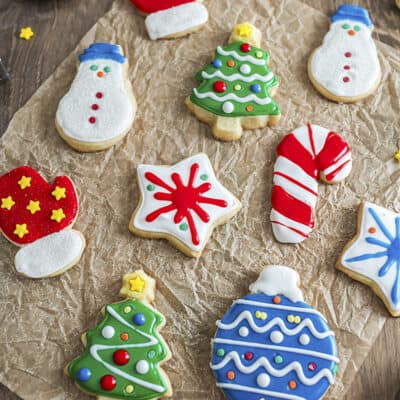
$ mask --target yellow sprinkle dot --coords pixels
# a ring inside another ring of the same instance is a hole
[[[292,315],[288,315],[287,318],[288,322],[293,323],[295,319],[296,318]]]
[[[241,88],[242,88],[240,84],[236,84],[234,87],[235,90],[241,90]]]
[[[294,319],[294,321],[297,325],[298,324],[302,321],[301,320],[300,316],[296,316]]]
[[[256,53],[256,57],[258,58],[262,58],[263,54],[261,51],[257,51]]]
[[[130,394],[131,393],[135,390],[134,389],[133,385],[128,385],[125,387],[125,391]]]
[[[2,200],[1,208],[4,209],[11,210],[11,209],[15,204],[11,196],[9,196],[0,200]]]
[[[124,308],[124,312],[127,313],[131,312],[132,308],[129,306],[128,306]]]

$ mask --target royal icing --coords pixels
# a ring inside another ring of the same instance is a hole
[[[217,115],[231,117],[263,115],[280,115],[280,109],[270,95],[270,90],[278,85],[278,79],[268,67],[269,53],[241,40],[216,49],[214,60],[195,76],[200,83],[199,87],[194,89],[190,98],[191,102]],[[219,91],[219,87],[224,89]]]
[[[359,221],[361,221],[356,239],[352,243],[343,253],[340,258],[340,263],[347,271],[356,273],[360,276],[357,280],[370,282],[378,286],[391,310],[396,313],[400,313],[400,215],[370,202],[365,202],[361,204],[359,211]],[[350,276],[354,277],[354,273]]]
[[[156,399],[162,396],[169,395],[169,380],[160,368],[160,363],[166,360],[169,356],[169,351],[164,341],[157,331],[164,323],[163,316],[143,302],[134,297],[143,292],[144,286],[141,291],[136,292],[128,289],[128,299],[118,303],[106,305],[104,319],[93,329],[86,332],[86,347],[84,352],[81,356],[70,362],[67,368],[68,373],[83,391],[100,396],[111,397],[117,399],[126,399],[128,393],[130,399],[145,400]],[[137,274],[146,282],[152,278],[147,277],[141,270],[136,273],[129,274],[129,281]],[[143,323],[139,324],[134,320],[137,314],[141,314]]]
[[[316,83],[329,92],[336,96],[343,97],[357,97],[369,94],[375,87],[380,77],[380,67],[375,44],[371,36],[373,26],[369,17],[368,11],[361,7],[352,5],[341,5],[336,13],[332,18],[330,29],[323,41],[322,46],[315,51],[310,60],[310,72]]]
[[[346,178],[351,171],[352,163],[350,148],[340,135],[334,132],[316,125],[309,125],[301,127],[286,135],[277,147],[277,158],[274,168],[274,177],[273,182],[271,219],[274,235],[277,240],[284,243],[299,243],[308,237],[314,227],[314,219],[315,207],[318,195],[318,187],[317,180],[321,178],[328,183],[336,183]]]
[[[150,39],[154,40],[184,32],[190,31],[206,23],[208,19],[208,11],[200,2],[190,2],[185,4],[162,10],[151,14],[146,17],[145,23]]]
[[[126,82],[126,69],[127,59],[122,55],[121,46],[105,43],[94,43],[79,56],[80,62],[77,74],[68,92],[60,101],[56,116],[56,122],[66,136],[76,141],[95,143],[112,140],[124,134],[132,125],[135,113],[134,97]]]
[[[157,0],[131,0],[132,4],[140,11],[146,14],[154,13],[160,11],[168,9],[196,1],[197,0],[161,0],[163,1]]]
[[[217,380],[217,386],[221,388],[229,400],[259,400],[263,398],[297,400],[319,400],[334,381],[338,360],[335,338],[324,317],[301,300],[293,301],[282,293],[292,293],[293,285],[297,287],[295,298],[302,298],[297,289],[298,274],[286,266],[267,266],[259,280],[251,286],[251,294],[235,302],[225,315],[222,320],[217,322],[217,330],[213,343],[211,367]],[[239,334],[243,326],[249,330],[248,334],[245,338]],[[289,289],[284,288],[283,275],[287,277]],[[272,290],[275,281],[277,285],[276,290]],[[264,284],[266,292],[261,291]],[[257,294],[252,288],[257,287]]]
[[[204,154],[199,154],[188,158],[170,167],[147,165],[139,165],[137,171],[140,191],[142,201],[135,212],[133,220],[133,228],[145,232],[159,233],[162,238],[170,235],[177,239],[188,248],[197,252],[202,250],[214,226],[233,215],[240,209],[240,202],[226,189],[217,180],[208,157]]]

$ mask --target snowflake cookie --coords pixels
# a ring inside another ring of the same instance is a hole
[[[208,157],[204,154],[198,154],[182,161],[172,166],[139,165],[137,171],[140,194],[139,205],[131,217],[129,228],[132,232],[140,236],[151,238],[165,238],[187,255],[193,257],[199,257],[214,227],[225,222],[237,213],[241,206],[240,202],[226,189],[220,184],[215,175]]]
[[[348,243],[337,262],[337,268],[353,278],[371,287],[376,294],[382,299],[391,314],[396,317],[400,316],[400,215],[370,202],[362,202],[359,209],[357,235]]]

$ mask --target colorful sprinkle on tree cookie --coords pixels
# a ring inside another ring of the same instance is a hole
[[[237,26],[233,29],[228,45],[216,49],[214,59],[201,71],[197,73],[196,77],[199,83],[199,87],[194,89],[190,97],[185,100],[190,111],[194,113],[199,120],[210,125],[214,136],[221,140],[230,141],[239,139],[242,134],[242,129],[254,129],[277,124],[281,114],[280,109],[272,97],[278,85],[278,79],[269,68],[269,53],[259,48],[261,40],[261,32],[251,24],[246,23]]]
[[[65,369],[66,374],[70,376],[81,390],[92,395],[96,395],[98,399],[141,400],[151,400],[172,396],[170,381],[160,365],[170,358],[170,350],[159,333],[165,323],[165,318],[149,304],[154,301],[155,281],[140,270],[123,276],[123,284],[120,293],[126,300],[108,305],[101,310],[104,316],[102,321],[94,328],[87,331],[81,338],[86,350],[83,354],[69,363]]]
[[[15,264],[17,272],[32,278],[42,278],[58,275],[74,265],[78,262],[85,247],[85,240],[80,232],[70,229],[76,219],[79,208],[77,194],[73,183],[68,177],[64,176],[57,177],[51,185],[33,168],[26,166],[21,166],[0,177],[0,230],[8,240],[17,245],[23,247],[16,253]]]
[[[333,383],[339,361],[334,333],[329,327],[324,316],[304,302],[301,290],[297,287],[299,278],[295,271],[285,266],[272,265],[265,268],[256,282],[250,286],[250,294],[235,302],[221,320],[217,322],[217,331],[212,343],[212,356],[211,367],[217,381],[217,385],[224,393],[228,400],[259,400],[263,399],[320,400]]]

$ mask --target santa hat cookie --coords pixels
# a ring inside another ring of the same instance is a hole
[[[313,52],[308,63],[308,74],[312,83],[319,92],[330,100],[349,103],[358,101],[370,95],[376,90],[381,78],[381,71],[375,44],[371,36],[373,26],[367,10],[358,6],[345,4],[340,6],[336,12],[331,18],[331,26],[323,41],[322,45]]]
[[[151,40],[174,38],[184,36],[200,29],[208,21],[208,11],[200,1],[192,0],[168,0],[164,1],[154,0],[131,0],[134,6],[142,13],[147,15],[145,22],[146,28]]]
[[[85,247],[85,240],[80,232],[70,229],[78,215],[78,199],[74,185],[68,177],[64,176],[57,177],[51,185],[33,168],[26,166],[21,166],[0,177],[0,230],[8,240],[17,245],[23,247],[16,253],[15,264],[17,272],[31,278],[42,278],[55,276],[65,271],[76,264],[79,260]]]
[[[86,152],[103,150],[110,147],[122,139],[128,132],[132,126],[136,112],[137,105],[128,76],[128,62],[119,45],[107,43],[93,43],[79,57],[80,62],[77,74],[67,94],[60,101],[56,115],[56,127],[60,135],[70,146],[79,151]]]
[[[333,383],[339,361],[334,333],[329,327],[324,316],[304,302],[302,293],[298,286],[299,276],[293,269],[285,266],[272,265],[265,268],[257,281],[250,286],[250,294],[234,302],[232,306],[217,325],[216,335],[212,342],[212,356],[211,367],[217,381],[217,386],[222,389],[228,400],[254,400],[267,399],[318,400],[322,398]]]

